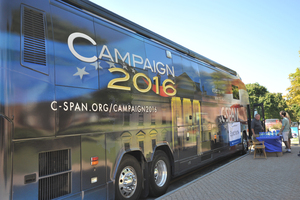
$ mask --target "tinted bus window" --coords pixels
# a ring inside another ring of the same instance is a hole
[[[203,95],[211,99],[215,100],[214,96],[216,96],[216,93],[214,92],[217,87],[218,79],[218,72],[212,69],[202,66],[201,65],[200,71],[201,83]]]
[[[232,87],[233,99],[239,100],[240,99],[239,96],[239,90],[238,86],[232,85]]]

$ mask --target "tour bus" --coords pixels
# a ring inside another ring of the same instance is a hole
[[[246,153],[247,149],[249,101],[248,95],[244,84],[236,72],[124,18],[86,0],[0,0],[0,120],[0,199],[28,199],[32,200],[65,199],[79,200],[86,199],[136,199],[161,195],[165,193],[172,178],[205,165],[219,158],[238,152]]]

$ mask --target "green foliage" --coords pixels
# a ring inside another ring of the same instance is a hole
[[[293,105],[288,105],[288,109],[285,110],[289,113],[291,120],[291,121],[295,122],[299,122],[300,118],[300,105],[296,104],[291,104]]]
[[[300,119],[300,69],[298,68],[297,68],[295,73],[293,73],[289,74],[289,78],[291,82],[291,86],[288,88],[287,89],[288,93],[286,96],[288,108],[287,110],[290,115],[292,121],[294,121],[298,122]],[[299,52],[300,54],[300,51]]]
[[[249,97],[250,107],[253,108],[253,104],[256,103],[261,103],[261,100],[260,102],[259,98],[264,96],[264,95],[269,92],[268,91],[265,87],[260,85],[257,83],[255,83],[251,84],[247,84],[245,85],[248,92]]]
[[[289,113],[291,120],[297,122],[300,120],[300,72],[299,67],[294,74],[289,74],[292,86],[288,89],[289,93],[287,96],[287,100],[284,99],[281,93],[269,93],[267,89],[263,86],[259,85],[258,83],[250,84],[246,84],[247,91],[248,91],[251,110],[253,110],[253,103],[263,103],[264,107],[265,115],[265,119],[272,119],[281,118],[279,114],[280,111],[284,110]]]
[[[252,110],[253,110],[253,104],[258,103],[263,103],[264,107],[265,115],[265,119],[276,119],[276,118],[280,119],[280,117],[279,112],[283,110],[287,110],[288,108],[287,104],[281,93],[269,93],[266,87],[262,86],[257,83],[253,83],[255,84],[246,84],[246,86],[249,96],[250,105]]]
[[[233,99],[239,99],[239,90],[237,86],[232,85],[233,97]]]
[[[268,93],[268,91],[266,87],[259,85],[259,83],[255,83],[251,84],[246,84],[246,87],[249,94],[249,96],[254,96],[258,97],[263,96],[267,93]]]
[[[300,105],[300,69],[298,68],[297,68],[295,73],[293,73],[289,74],[289,78],[291,82],[291,85],[288,89],[287,87],[288,94],[286,96],[288,105],[294,105],[292,104]]]
[[[283,110],[286,110],[288,106],[287,106],[286,102],[283,98],[281,93],[266,93],[265,96],[261,97],[260,97],[259,101],[264,104],[265,115],[265,119],[274,119],[278,118],[279,119],[281,118],[279,112]]]

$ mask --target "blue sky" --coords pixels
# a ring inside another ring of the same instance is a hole
[[[294,0],[192,0],[188,1],[168,0],[153,0],[149,1],[127,0],[91,0],[95,3],[144,27],[202,55],[236,71],[241,77],[244,83],[258,83],[266,87],[270,92],[287,94],[286,89],[291,85],[287,75],[295,72],[300,66],[300,59],[299,55],[300,45],[300,0]]]

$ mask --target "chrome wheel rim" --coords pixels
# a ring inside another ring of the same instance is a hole
[[[168,174],[167,173],[167,168],[166,164],[163,160],[159,160],[156,164],[154,170],[154,179],[157,186],[162,187],[166,182]]]
[[[129,198],[134,194],[137,187],[137,176],[136,172],[133,167],[129,166],[126,166],[121,172],[119,178],[119,190],[123,197],[125,198]]]

